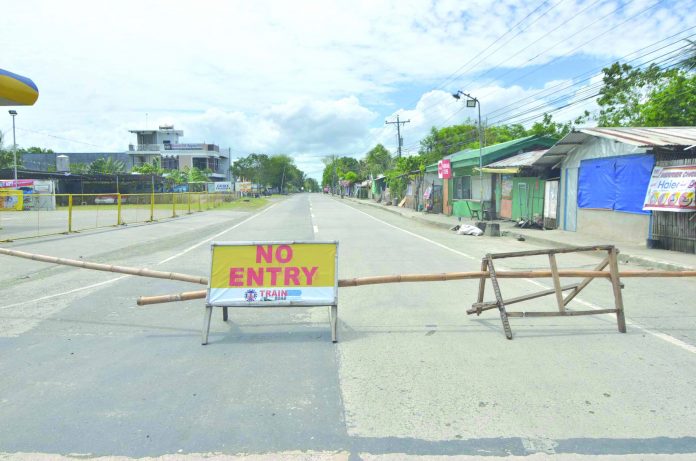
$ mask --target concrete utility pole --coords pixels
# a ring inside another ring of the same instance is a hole
[[[400,126],[403,124],[409,123],[410,119],[406,121],[400,121],[399,119],[399,115],[396,116],[396,121],[388,122],[390,121],[385,121],[385,125],[388,124],[396,124],[397,129],[398,143],[398,153],[397,158],[401,158],[401,149],[403,144],[403,140],[400,134]]]

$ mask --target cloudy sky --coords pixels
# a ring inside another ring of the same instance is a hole
[[[17,141],[20,146],[43,146],[62,152],[123,151],[135,140],[127,130],[149,128],[168,122],[185,131],[183,142],[208,142],[231,148],[233,158],[253,152],[292,154],[301,170],[318,179],[323,168],[320,158],[332,154],[360,157],[378,142],[396,151],[395,125],[384,125],[385,120],[410,120],[403,130],[405,153],[416,153],[419,140],[432,128],[460,123],[477,113],[449,95],[460,89],[481,99],[482,117],[490,123],[530,122],[532,117],[573,102],[578,102],[553,114],[560,121],[595,107],[592,99],[601,67],[619,59],[639,64],[652,61],[669,63],[673,51],[696,33],[696,0],[601,0],[317,1],[130,0],[78,1],[0,0],[0,68],[32,78],[41,90],[36,106],[17,108]],[[11,116],[0,114],[0,131],[11,134]]]

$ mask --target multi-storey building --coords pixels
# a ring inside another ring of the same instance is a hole
[[[159,162],[162,168],[182,170],[188,167],[211,171],[209,177],[213,180],[230,180],[230,161],[228,153],[220,152],[219,145],[204,143],[180,143],[180,139],[183,135],[183,130],[175,130],[173,125],[164,125],[155,130],[128,130],[136,135],[137,140],[136,144],[130,144],[128,154],[131,159],[131,167],[147,163],[154,163]]]

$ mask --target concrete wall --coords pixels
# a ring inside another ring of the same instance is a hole
[[[577,231],[590,235],[597,236],[597,244],[610,243],[616,240],[629,242],[637,244],[645,244],[649,234],[650,216],[638,214],[610,211],[612,210],[578,209],[577,220]]]

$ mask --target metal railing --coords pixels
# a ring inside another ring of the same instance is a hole
[[[0,213],[0,241],[8,241],[27,238],[59,234],[67,234],[92,229],[158,221],[192,213],[205,211],[220,207],[225,202],[233,201],[239,199],[239,193],[184,192],[179,193],[109,194],[28,194],[20,211],[3,209]]]

